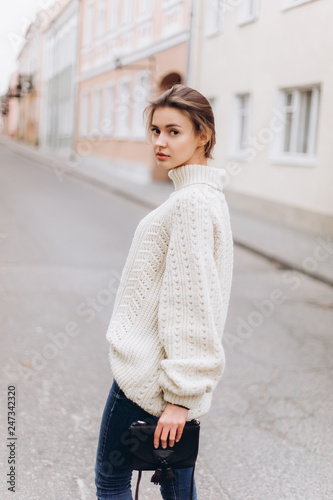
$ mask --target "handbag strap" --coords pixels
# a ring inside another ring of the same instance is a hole
[[[135,500],[139,500],[139,487],[142,475],[142,471],[140,469],[138,472],[138,476],[137,481],[135,495]]]
[[[141,480],[142,475],[142,471],[140,469],[138,472],[138,476],[137,481],[135,495],[135,500],[139,500],[139,487]],[[193,500],[194,481],[194,478],[195,466],[194,464],[192,471],[191,479],[190,498],[189,500]]]

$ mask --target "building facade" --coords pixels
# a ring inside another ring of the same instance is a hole
[[[37,146],[39,141],[39,128],[40,112],[41,90],[41,45],[41,30],[42,26],[37,15],[36,22],[31,24],[28,29],[25,38],[25,42],[18,56],[18,60],[20,87],[18,138],[33,145]]]
[[[2,129],[3,133],[11,137],[16,138],[18,137],[19,129],[19,112],[20,106],[19,102],[20,96],[20,91],[19,74],[17,70],[11,75],[9,83],[8,90],[4,96],[2,96],[2,110],[1,108],[3,124],[2,125]]]
[[[210,98],[214,108],[217,127],[217,142],[214,165],[226,168],[228,175],[228,198],[233,207],[265,215],[310,230],[333,232],[333,198],[331,192],[333,181],[332,157],[333,105],[333,72],[327,58],[333,49],[333,33],[327,20],[333,18],[333,3],[329,0],[274,0],[270,2],[251,0],[224,2],[217,0],[196,0],[195,5],[189,83]]]
[[[80,28],[78,109],[76,125],[76,153],[83,157],[89,155],[108,159],[119,164],[150,165],[153,178],[166,178],[165,172],[161,172],[155,168],[155,162],[145,136],[143,114],[148,98],[168,88],[175,83],[182,83],[186,81],[189,58],[189,45],[192,1],[188,0],[82,0],[82,6]]]
[[[74,148],[75,134],[75,122],[77,87],[76,81],[78,52],[78,39],[80,4],[79,0],[63,0],[57,11],[49,12],[50,20],[44,30],[43,52],[42,56],[43,74],[42,81],[43,103],[40,122],[40,144],[45,147],[66,152]]]

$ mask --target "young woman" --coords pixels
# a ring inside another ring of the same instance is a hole
[[[98,500],[132,500],[131,481],[132,471],[126,462],[124,443],[127,429],[135,420],[158,421],[154,439],[155,447],[172,445],[180,439],[186,421],[200,417],[209,411],[213,391],[222,375],[225,361],[221,340],[226,318],[231,288],[233,260],[233,246],[228,208],[223,193],[224,170],[206,165],[215,143],[214,117],[209,101],[197,91],[182,85],[176,85],[149,103],[146,109],[147,129],[158,166],[167,171],[176,188],[167,200],[141,220],[135,232],[123,271],[106,337],[110,343],[110,362],[114,380],[107,400],[102,418],[95,467],[95,480]],[[175,470],[176,482],[162,484],[160,488],[163,500],[189,500],[192,468]],[[198,496],[194,487],[194,500]]]

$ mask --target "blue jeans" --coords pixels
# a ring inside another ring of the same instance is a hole
[[[157,422],[158,418],[153,416],[146,412],[133,402],[128,399],[114,380],[110,390],[103,413],[99,436],[95,466],[95,475],[96,493],[98,500],[133,500],[131,486],[132,470],[126,460],[125,446],[123,442],[129,427],[135,420],[144,420],[150,423]],[[164,500],[189,500],[191,482],[192,468],[174,470],[176,481],[172,483],[166,483],[160,486],[161,495]],[[196,488],[194,483],[193,500],[197,500]]]

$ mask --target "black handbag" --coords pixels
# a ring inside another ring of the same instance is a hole
[[[193,500],[194,474],[194,470],[199,448],[200,421],[196,420],[191,420],[185,424],[181,438],[179,442],[175,442],[173,447],[168,446],[164,450],[161,446],[155,450],[153,442],[156,424],[151,425],[139,420],[133,423],[129,428],[129,438],[127,441],[127,459],[130,466],[133,470],[139,471],[137,483],[136,487],[135,500],[138,500],[139,490],[139,486],[141,479],[142,471],[155,471],[150,481],[156,484],[176,480],[172,469],[179,469],[193,467],[191,482],[190,500]]]

